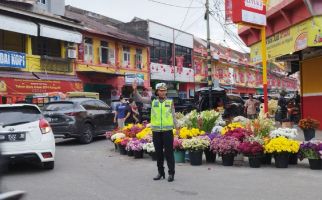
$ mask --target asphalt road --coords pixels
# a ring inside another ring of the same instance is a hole
[[[204,164],[200,166],[192,166],[188,163],[176,165],[175,182],[169,183],[165,180],[157,181],[151,180],[156,174],[156,164],[146,154],[144,159],[135,160],[131,157],[118,155],[120,154],[113,151],[113,144],[102,138],[88,145],[79,145],[74,140],[58,141],[57,146],[56,165],[54,171],[44,171],[32,165],[22,164],[14,166],[2,180],[2,187],[3,191],[16,190],[23,190],[27,192],[26,200],[126,200],[162,200],[166,199],[187,200],[192,199],[205,200],[209,199],[232,200],[285,200],[322,199],[322,171],[310,170],[307,162],[301,162],[296,166],[291,166],[287,169],[276,169],[274,165],[262,167],[258,169],[249,168],[246,161],[242,166],[222,167],[219,159],[216,164]]]

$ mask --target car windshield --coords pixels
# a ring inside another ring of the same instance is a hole
[[[7,124],[20,123],[24,122],[25,123],[33,122],[39,120],[41,116],[41,113],[36,107],[32,106],[19,106],[15,107],[0,107],[0,124],[5,125]]]
[[[61,111],[73,109],[74,106],[72,102],[60,102],[58,103],[54,103],[46,104],[43,109],[45,111]]]

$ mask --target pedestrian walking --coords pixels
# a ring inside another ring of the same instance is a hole
[[[173,101],[167,98],[167,87],[165,83],[158,83],[156,86],[156,98],[154,99],[143,97],[138,93],[137,88],[137,84],[135,81],[132,86],[133,86],[133,94],[136,100],[143,103],[152,103],[151,108],[151,126],[153,134],[153,143],[156,151],[158,174],[153,180],[159,180],[165,177],[164,164],[164,155],[165,155],[168,167],[168,182],[174,181],[175,167],[175,163],[173,151],[173,128],[177,127],[175,117],[175,111]]]
[[[279,100],[278,101],[278,105],[279,107],[277,113],[276,112],[277,117],[275,117],[277,122],[278,120],[282,125],[282,122],[286,120],[287,116],[287,102],[285,98],[286,94],[285,90],[284,92],[283,90],[280,94]]]
[[[258,100],[254,99],[252,94],[249,94],[249,98],[245,103],[245,113],[248,119],[255,119],[257,115],[257,109],[255,109],[259,106],[260,102]]]
[[[138,107],[133,99],[129,99],[129,105],[131,110],[131,114],[130,118],[133,124],[134,123],[136,124],[139,123],[140,119],[139,121],[140,115],[138,109]]]
[[[117,122],[119,130],[125,126],[125,122],[130,116],[131,112],[130,108],[128,104],[122,95],[121,94],[120,99],[121,104],[117,105],[116,108],[116,112],[114,118],[114,123],[116,123]]]

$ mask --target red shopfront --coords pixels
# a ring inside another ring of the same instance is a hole
[[[54,93],[58,92],[63,93],[75,91],[83,91],[83,86],[81,82],[73,79],[69,80],[43,80],[31,79],[9,78],[0,78],[0,104],[5,103],[15,103],[18,101],[24,101],[27,95],[32,95],[39,94],[48,95],[48,93]]]

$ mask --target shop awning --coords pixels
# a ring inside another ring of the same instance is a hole
[[[81,43],[82,41],[82,34],[78,32],[61,28],[44,24],[40,24],[40,36],[46,37],[69,42],[77,43]]]
[[[25,20],[12,17],[3,15],[0,14],[0,29],[18,33],[34,36],[37,36],[38,34],[38,28],[36,24],[32,22]]]
[[[35,79],[42,80],[57,80],[62,81],[77,82],[81,82],[81,81],[77,76],[61,75],[50,74],[40,73],[21,72],[8,71],[0,71],[0,77],[5,78],[9,78],[24,79],[31,80],[29,79],[37,80]]]

